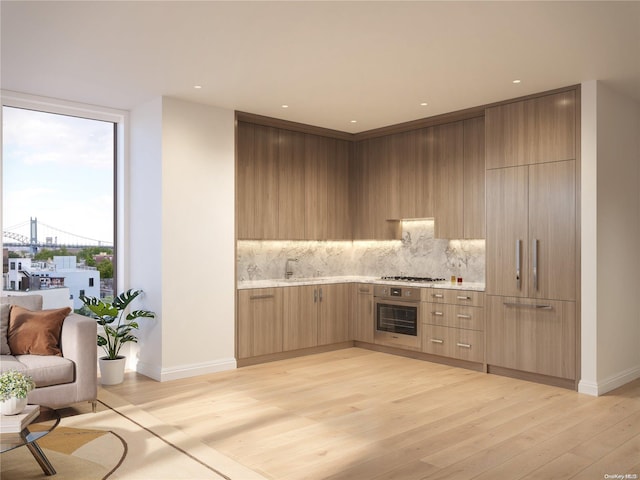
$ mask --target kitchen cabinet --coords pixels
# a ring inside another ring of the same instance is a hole
[[[279,234],[278,230],[279,226],[278,167],[278,129],[242,122],[238,122],[237,189],[237,221],[238,238],[245,239],[277,239]]]
[[[432,127],[429,155],[432,159],[434,176],[433,184],[434,192],[435,238],[462,239],[485,239],[485,172],[484,117],[478,117],[463,121]]]
[[[283,329],[283,350],[287,351],[347,341],[349,340],[349,289],[347,284],[324,284],[320,285],[300,286],[287,287],[283,289],[284,302]]]
[[[485,112],[486,130],[486,165],[488,169],[576,159],[576,90],[561,92],[487,108]]]
[[[456,122],[433,127],[433,138],[432,151],[434,166],[434,198],[435,238],[452,238],[456,239],[463,238],[463,168],[464,162],[463,155],[464,149],[463,145],[464,133],[463,122]]]
[[[238,123],[237,168],[237,203],[238,239],[319,240],[351,238],[351,226],[349,205],[349,167],[350,145],[348,141],[313,134],[253,124],[242,121]]]
[[[287,287],[283,289],[283,350],[287,351],[317,346],[318,336],[318,286],[312,285],[310,286],[301,286]]]
[[[306,239],[306,225],[307,211],[305,203],[305,198],[308,190],[313,190],[313,186],[306,183],[305,161],[306,157],[306,135],[300,132],[278,129],[278,166],[277,175],[278,197],[278,220],[277,239],[299,240]]]
[[[320,286],[319,299],[318,330],[318,345],[324,345],[343,342],[350,340],[349,331],[349,321],[350,289],[348,284],[329,284]]]
[[[305,207],[305,238],[309,239],[328,240],[351,239],[351,227],[349,203],[349,167],[350,145],[348,141],[313,135],[306,135],[304,162],[305,181],[305,194],[304,201],[300,203]]]
[[[496,295],[567,300],[576,300],[576,182],[575,161],[566,161],[490,170],[486,172],[487,186],[486,293]]]
[[[282,289],[276,288],[267,288],[263,289],[253,289],[239,290],[237,294],[237,358],[247,358],[281,352],[283,348],[283,316]]]
[[[478,117],[464,121],[463,158],[463,239],[485,239],[485,125],[484,117]]]
[[[576,378],[576,302],[549,300],[527,299],[515,297],[488,296],[487,307],[488,331],[492,333],[487,338],[487,364],[571,380]]]
[[[399,158],[392,154],[392,144],[390,136],[383,136],[357,142],[355,149],[355,158],[352,164],[352,175],[356,182],[355,192],[352,197],[354,212],[354,239],[399,239],[401,235],[399,217]]]
[[[416,218],[426,218],[434,216],[433,197],[433,184],[434,180],[433,169],[433,160],[429,153],[429,147],[433,142],[433,128],[424,128],[391,135],[391,147],[393,154],[398,157],[399,173],[399,186],[398,190],[399,200],[399,218],[405,219]]]
[[[422,350],[426,353],[463,360],[479,363],[484,363],[484,333],[485,327],[484,306],[484,292],[468,291],[450,289],[434,289],[430,288],[427,292],[428,302],[423,302],[421,311],[422,333]]]
[[[374,343],[374,318],[373,305],[374,301],[373,292],[373,285],[367,284],[352,284],[351,289],[352,306],[351,311],[351,332],[350,337],[354,340],[369,343]]]

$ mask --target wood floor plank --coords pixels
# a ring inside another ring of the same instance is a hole
[[[558,478],[599,479],[606,473],[637,473],[640,444],[640,379],[606,396],[596,398],[559,388],[356,348],[349,348],[170,382],[159,383],[129,372],[123,384],[105,388],[164,421],[273,480],[329,479],[334,480],[400,480]]]

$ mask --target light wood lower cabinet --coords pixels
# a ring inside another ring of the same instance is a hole
[[[283,326],[282,289],[276,288],[238,290],[237,353],[238,358],[245,358],[281,352],[283,348]]]
[[[351,311],[351,331],[350,335],[353,340],[370,343],[374,343],[374,324],[373,301],[373,285],[365,284],[353,284],[351,287],[352,306]]]
[[[487,295],[487,364],[496,366],[566,379],[576,379],[576,302],[495,296]]]
[[[295,286],[283,288],[273,288],[238,290],[237,321],[237,357],[242,359],[344,342],[351,340],[349,324],[351,284],[324,284],[308,286]]]
[[[452,289],[428,289],[427,296],[428,302],[423,302],[421,314],[422,328],[422,349],[426,353],[480,363],[484,363],[485,354],[484,343],[485,317],[484,306],[484,293],[476,291],[464,291]]]

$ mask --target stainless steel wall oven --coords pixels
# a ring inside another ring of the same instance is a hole
[[[399,345],[416,349],[420,349],[421,344],[420,329],[420,313],[421,289],[413,287],[400,287],[377,285],[374,289],[375,313],[375,327],[374,342],[378,344],[389,345]]]

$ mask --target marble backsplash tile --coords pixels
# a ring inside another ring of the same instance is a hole
[[[297,259],[293,264],[293,277],[336,276],[354,275],[373,276],[396,275],[442,277],[448,280],[453,274],[469,282],[485,282],[485,240],[450,240],[434,238],[434,224],[432,220],[415,221],[404,221],[402,240],[388,241],[238,241],[238,280],[262,280],[283,278],[287,259]]]

